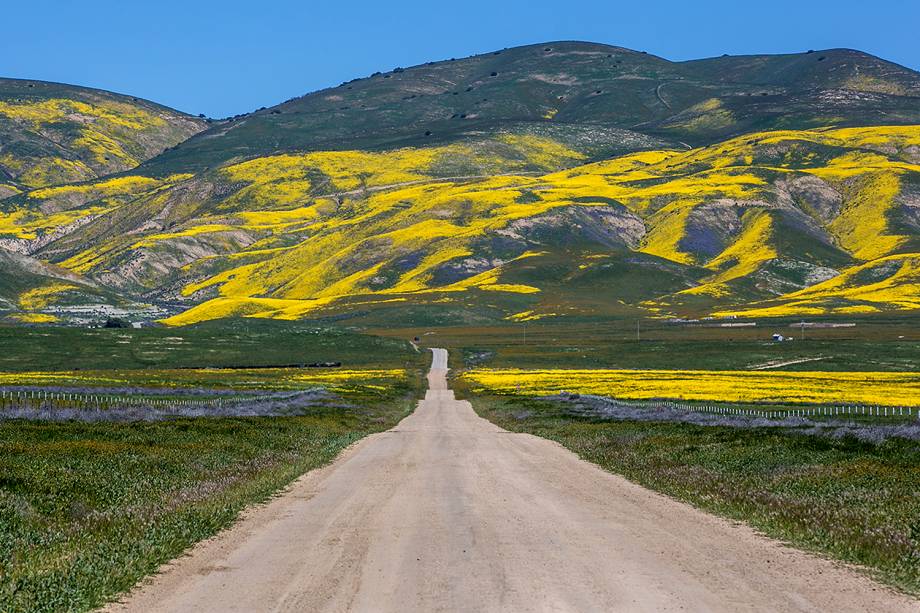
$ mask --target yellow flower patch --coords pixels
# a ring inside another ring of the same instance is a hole
[[[472,386],[488,392],[532,396],[552,395],[562,391],[627,399],[646,399],[663,398],[699,401],[732,402],[815,403],[849,403],[920,406],[920,373],[860,372],[780,372],[661,370],[563,370],[475,369],[462,375]]]

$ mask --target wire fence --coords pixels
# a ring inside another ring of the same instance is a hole
[[[705,404],[701,405],[668,401],[653,401],[654,407],[694,412],[722,415],[746,416],[767,419],[785,419],[789,417],[799,417],[811,419],[826,417],[831,418],[881,418],[920,419],[920,407],[902,406],[845,404],[781,408],[782,409],[738,407]]]
[[[37,388],[0,390],[0,419],[9,419],[101,421],[146,421],[177,417],[199,417],[203,416],[228,417],[290,415],[311,407],[328,404],[335,399],[334,395],[321,388],[251,393],[242,393],[225,390],[210,390],[212,397],[206,396],[208,389],[143,389],[142,394],[101,394],[82,392],[45,390]]]
[[[159,407],[173,409],[190,409],[219,408],[227,404],[243,402],[257,402],[276,399],[292,392],[271,392],[259,394],[222,395],[214,398],[180,397],[168,398],[136,395],[94,394],[67,392],[57,392],[32,389],[30,390],[0,390],[0,409],[62,409],[103,410],[126,407],[138,408],[149,407]]]
[[[920,441],[920,421],[917,407],[872,405],[838,405],[795,407],[749,407],[656,400],[645,401],[623,400],[601,396],[561,393],[544,399],[563,402],[568,413],[585,417],[626,421],[683,423],[701,426],[722,426],[736,428],[776,427],[800,433],[838,438],[851,436],[862,441],[879,443],[894,437]],[[521,415],[526,417],[529,412],[523,411]]]

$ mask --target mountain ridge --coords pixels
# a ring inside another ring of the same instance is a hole
[[[591,124],[601,123],[613,113],[621,118],[605,125],[628,130],[654,119],[646,107],[656,107],[658,121],[712,98],[719,92],[676,91],[673,113],[664,112],[654,87],[627,87],[622,93],[606,92],[603,87],[640,78],[674,84],[676,76],[688,83],[688,75],[678,73],[681,66],[692,66],[693,78],[712,81],[713,76],[702,68],[718,62],[720,75],[726,62],[793,62],[811,66],[816,74],[831,73],[852,60],[893,70],[897,78],[889,85],[907,87],[910,92],[920,92],[920,74],[866,54],[841,50],[798,54],[747,56],[671,62],[653,55],[596,43],[560,43],[531,45],[381,72],[301,96],[212,128],[146,165],[146,170],[165,172],[201,168],[195,164],[213,165],[264,153],[259,142],[268,143],[271,150],[376,149],[450,142],[467,131],[493,129],[494,125],[524,121],[537,125],[550,122],[544,116],[554,111],[551,121],[580,124],[587,113]],[[888,94],[872,94],[883,99],[871,102],[908,115],[890,123],[920,123],[916,100],[911,100],[907,111],[899,107],[902,98]],[[805,115],[813,103],[828,111],[839,108],[840,101],[788,100],[780,99],[768,98],[766,103],[745,101],[746,106],[796,104]],[[645,135],[675,141],[688,140],[688,131],[677,126],[651,126]],[[562,63],[563,74],[552,74],[551,59],[591,58],[588,62]],[[699,145],[731,134],[730,126],[715,126]],[[537,78],[538,87],[515,91],[520,74]],[[857,108],[853,121],[865,121],[866,108]],[[526,61],[541,61],[540,71],[528,71]],[[509,104],[497,104],[489,92],[497,92]],[[385,124],[395,105],[400,107],[391,125]],[[560,109],[553,107],[560,96],[567,99]],[[814,121],[807,125],[787,127],[818,127]],[[604,109],[596,108],[595,103],[609,105]],[[565,75],[582,82],[565,81]],[[246,139],[232,137],[245,132]],[[600,102],[609,93],[612,100]],[[559,49],[558,44],[576,46]],[[441,78],[443,70],[453,71]],[[635,108],[647,109],[637,115]],[[705,110],[694,117],[707,116]],[[760,112],[741,109],[740,113]]]
[[[609,45],[555,42],[421,65],[344,83],[211,127],[129,171],[81,184],[37,189],[0,201],[0,246],[65,268],[90,282],[135,300],[180,306],[168,323],[187,323],[225,316],[312,318],[362,312],[386,318],[398,311],[436,320],[515,321],[548,317],[648,315],[656,317],[871,313],[920,308],[916,268],[920,250],[920,74],[861,52],[837,50],[770,56],[721,57],[677,62]],[[760,83],[737,83],[745,75]]]

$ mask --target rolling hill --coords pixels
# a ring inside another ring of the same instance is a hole
[[[392,70],[357,79],[218,124],[147,164],[145,170],[167,174],[195,171],[242,159],[289,151],[348,150],[379,150],[436,145],[507,132],[531,131],[604,157],[636,148],[628,137],[634,133],[698,147],[746,132],[835,126],[920,124],[920,79],[916,72],[857,51],[839,49],[790,55],[726,57],[676,63],[645,53],[607,45],[576,42],[553,42]]]
[[[205,121],[141,99],[81,87],[29,80],[0,79],[0,198],[28,189],[95,179],[105,175],[131,169],[204,129]]]
[[[40,187],[0,200],[0,247],[78,276],[82,281],[128,300],[162,305],[174,314],[166,323],[183,324],[229,316],[282,318],[360,317],[409,325],[645,313],[652,316],[759,316],[869,313],[920,309],[920,74],[856,51],[832,50],[782,56],[726,57],[678,63],[621,48],[587,43],[548,43],[377,74],[214,125],[129,172],[76,184]],[[17,315],[39,317],[55,306],[53,294],[37,309],[18,300]]]

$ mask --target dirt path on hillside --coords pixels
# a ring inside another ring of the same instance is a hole
[[[818,357],[802,358],[787,360],[774,360],[759,364],[748,366],[747,370],[759,371],[760,370],[767,370],[779,368],[791,365],[825,360],[830,358],[827,356],[820,356]]]
[[[583,461],[555,443],[529,435],[509,433],[476,416],[468,402],[455,400],[445,381],[447,352],[435,349],[427,396],[394,430],[368,437],[348,450],[331,466],[309,473],[271,503],[248,512],[234,527],[193,549],[110,611],[600,611],[919,611],[918,602],[893,593],[848,568],[788,548],[731,523],[649,491]]]

